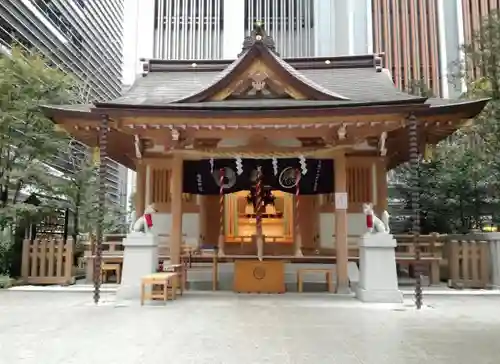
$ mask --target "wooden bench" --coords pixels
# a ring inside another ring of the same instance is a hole
[[[332,271],[331,269],[319,268],[304,268],[302,269],[298,269],[297,274],[297,282],[298,292],[303,292],[303,275],[307,273],[320,273],[325,274],[325,277],[327,285],[327,289],[330,293],[334,291],[332,275]]]
[[[169,297],[175,300],[178,284],[179,274],[175,272],[166,272],[164,273],[153,273],[149,275],[142,277],[141,284],[141,305],[143,305],[145,300],[148,299],[153,300],[158,299],[162,299],[165,303]],[[151,285],[151,291],[148,295],[146,292],[146,286]],[[162,290],[155,290],[153,286],[160,286]]]

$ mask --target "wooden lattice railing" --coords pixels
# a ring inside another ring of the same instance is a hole
[[[460,288],[486,288],[495,283],[494,277],[499,276],[496,280],[500,280],[500,257],[495,256],[500,254],[500,239],[473,238],[469,236],[451,237],[435,234],[418,236],[421,250],[421,262],[430,268],[429,273],[434,284],[439,282],[439,270],[442,277],[448,278],[450,286]],[[66,242],[59,238],[48,239],[44,238],[32,240],[27,239],[23,242],[22,263],[22,280],[28,284],[72,284],[75,279],[73,273],[73,264],[74,244],[71,238]],[[399,264],[416,265],[413,237],[409,235],[394,235],[398,242],[396,253],[396,259]],[[117,260],[121,262],[123,258],[123,246],[122,241],[125,235],[109,235],[104,238],[103,249],[103,257]],[[87,279],[92,277],[93,242],[89,241],[86,245],[85,260],[87,267]],[[166,241],[169,238],[163,235],[160,239],[160,257],[168,257],[168,245]],[[357,260],[354,246],[349,246],[350,256]],[[335,251],[322,252],[334,256]]]
[[[22,264],[22,281],[28,284],[73,284],[75,280],[72,270],[74,245],[71,237],[65,242],[60,238],[47,239],[46,238],[31,240],[27,239],[23,241]]]
[[[450,286],[456,288],[486,288],[491,284],[490,253],[489,241],[483,240],[464,239],[462,240],[449,240],[449,270],[450,274],[449,281]]]

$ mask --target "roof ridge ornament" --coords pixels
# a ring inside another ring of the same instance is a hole
[[[385,54],[383,53],[375,53],[377,54],[373,54],[373,58],[374,66],[376,70],[376,72],[382,72],[384,66],[383,63]]]
[[[251,32],[249,36],[246,36],[243,43],[242,52],[237,56],[239,57],[257,43],[262,44],[277,55],[279,56],[279,54],[276,50],[276,45],[274,40],[272,36],[268,35],[264,27],[264,23],[261,21],[257,21],[254,26],[254,28]]]
[[[142,70],[142,77],[145,77],[149,73],[151,69],[150,68],[150,60],[145,58],[141,58],[140,57],[139,62],[141,62]]]

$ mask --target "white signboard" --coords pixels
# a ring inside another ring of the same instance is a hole
[[[338,193],[335,193],[335,208],[337,209],[346,210],[348,207],[348,197],[346,192],[342,192]]]

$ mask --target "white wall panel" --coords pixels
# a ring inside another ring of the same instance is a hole
[[[223,0],[155,0],[154,33],[154,41],[153,52],[155,58],[164,59],[222,59],[223,40],[222,36],[223,22]]]
[[[276,45],[278,51],[282,57],[309,57],[314,56],[313,4],[313,0],[245,0],[245,25],[246,33],[250,32],[257,21],[262,21],[268,34],[274,38]]]

